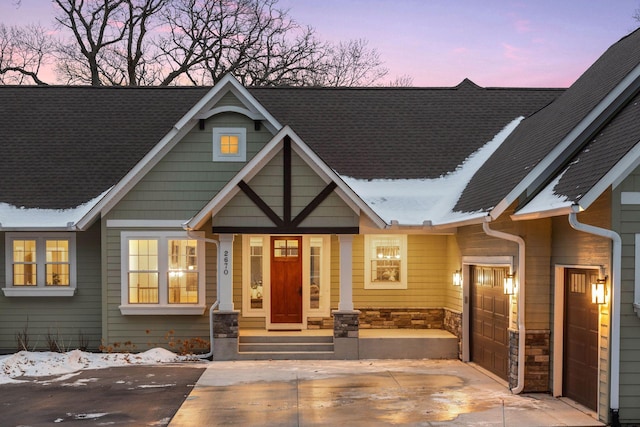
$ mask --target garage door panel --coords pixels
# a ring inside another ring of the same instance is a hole
[[[471,266],[470,270],[471,276],[471,300],[474,305],[471,309],[471,360],[486,369],[504,379],[508,380],[508,357],[509,353],[508,340],[508,297],[503,294],[502,279],[506,276],[507,268],[498,267]]]
[[[598,367],[598,310],[597,305],[591,303],[590,286],[598,277],[598,271],[586,269],[565,269],[565,301],[564,340],[563,381],[563,395],[591,409],[595,410],[597,406]]]

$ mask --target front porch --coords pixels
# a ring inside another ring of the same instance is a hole
[[[238,338],[219,338],[214,340],[214,360],[321,360],[396,359],[458,359],[458,338],[450,332],[440,329],[360,329],[357,337],[346,338],[334,337],[334,331],[328,329],[295,331],[270,331],[254,329],[244,329],[239,331]]]

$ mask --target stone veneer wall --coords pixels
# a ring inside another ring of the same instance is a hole
[[[458,338],[458,355],[461,360],[462,358],[462,336],[463,332],[462,329],[462,313],[448,309],[444,309],[444,329],[454,335]]]
[[[333,317],[307,317],[307,329],[334,329],[334,321]]]
[[[405,309],[387,308],[359,308],[360,312],[360,329],[444,329],[444,309],[440,308],[430,308],[426,309],[418,308]]]
[[[457,336],[461,338],[461,314],[458,314],[459,320],[455,320],[455,313],[441,308],[427,308],[429,309],[417,308],[406,309],[400,308],[357,308],[361,312],[359,319],[361,329],[445,329]],[[334,325],[334,318],[316,317],[307,317],[307,329],[333,329]],[[452,329],[447,329],[445,322],[446,312],[450,312],[450,317],[449,322]]]
[[[519,344],[519,332],[516,330],[510,329],[508,330],[509,336],[509,364],[508,369],[509,375],[508,380],[509,388],[512,389],[516,387],[518,382],[518,366]]]
[[[525,341],[525,392],[546,392],[550,391],[550,330],[527,330]],[[519,352],[518,347],[519,332],[516,330],[509,330],[509,343],[510,347],[509,358],[509,387],[513,388],[517,386],[518,365],[518,356]]]
[[[528,392],[546,392],[550,391],[550,330],[526,330],[526,343],[525,390]]]

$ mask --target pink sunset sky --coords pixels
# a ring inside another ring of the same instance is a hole
[[[334,42],[363,38],[369,41],[369,47],[376,48],[389,71],[388,82],[402,75],[412,76],[414,86],[455,86],[466,77],[483,87],[508,86],[533,87],[567,87],[609,47],[640,24],[632,17],[640,5],[640,0],[279,0],[278,6],[289,9],[290,14],[299,24],[314,26],[320,39]],[[16,0],[0,0],[0,22],[9,25],[39,22],[45,26],[52,26],[54,8],[50,0],[22,0],[20,7],[15,7]]]

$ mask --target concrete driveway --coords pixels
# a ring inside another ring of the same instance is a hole
[[[381,425],[451,426],[600,426],[593,414],[545,394],[512,395],[504,385],[481,372],[471,365],[451,360],[361,360],[357,361],[272,361],[212,362],[197,383],[170,423],[170,427],[235,425],[242,426],[372,426]]]

